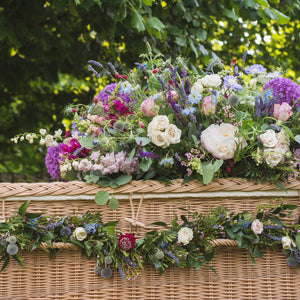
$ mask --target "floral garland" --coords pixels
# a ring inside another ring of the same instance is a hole
[[[287,218],[298,206],[284,203],[280,199],[276,199],[267,205],[259,205],[254,216],[248,212],[234,214],[221,206],[205,214],[194,212],[182,207],[184,214],[180,216],[180,223],[177,215],[170,225],[162,222],[152,223],[165,228],[161,230],[155,230],[147,233],[144,238],[137,240],[133,234],[120,232],[115,228],[119,221],[114,221],[104,224],[99,212],[93,213],[87,212],[83,215],[77,214],[68,215],[62,218],[47,216],[42,213],[30,213],[28,209],[29,201],[25,202],[14,215],[0,225],[0,253],[2,257],[0,261],[4,262],[1,271],[5,269],[12,257],[20,263],[25,266],[20,250],[32,251],[40,246],[43,241],[50,246],[50,259],[59,251],[52,246],[56,242],[71,243],[76,246],[88,257],[96,257],[95,273],[107,278],[112,276],[113,269],[117,269],[123,279],[135,280],[145,265],[150,264],[162,274],[169,267],[176,266],[181,268],[188,267],[199,269],[204,264],[210,262],[214,255],[216,249],[211,242],[216,239],[229,239],[237,241],[239,248],[248,249],[251,259],[254,265],[254,257],[264,257],[260,250],[268,248],[275,250],[283,249],[283,253],[288,256],[287,260],[288,266],[295,267],[300,261],[300,219],[298,214],[297,219]]]

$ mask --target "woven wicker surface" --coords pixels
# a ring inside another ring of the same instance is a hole
[[[49,260],[47,252],[39,250],[30,253],[23,253],[27,269],[23,269],[18,263],[11,261],[7,269],[0,274],[0,299],[146,299],[260,299],[299,299],[300,289],[300,268],[289,268],[285,256],[280,253],[266,251],[264,259],[258,259],[254,268],[247,252],[230,246],[235,246],[229,241],[225,248],[224,241],[216,241],[216,245],[221,246],[210,265],[217,271],[216,275],[205,266],[199,271],[184,269],[171,269],[161,276],[154,269],[146,268],[135,281],[124,281],[116,270],[111,279],[104,279],[94,274],[95,259],[88,259],[72,248],[60,250],[54,260]],[[92,199],[80,199],[80,195],[92,195],[103,188],[82,182],[23,184],[0,184],[0,218],[8,218],[24,201],[21,197],[33,195],[41,197],[29,203],[29,212],[39,212],[46,209],[49,215],[65,216],[75,210],[79,213],[100,211],[104,222],[121,219],[120,229],[126,232],[134,232],[138,238],[154,227],[151,223],[158,221],[169,222],[174,218],[174,214],[183,214],[179,208],[188,205],[192,211],[207,212],[213,207],[222,205],[235,212],[254,211],[260,203],[269,203],[271,197],[224,197],[196,198],[192,197],[178,198],[174,193],[197,193],[207,189],[214,191],[233,191],[241,189],[251,191],[255,188],[259,190],[275,190],[277,186],[263,185],[256,186],[248,182],[235,180],[218,180],[207,186],[193,182],[182,186],[180,180],[165,188],[164,184],[153,182],[134,182],[113,192],[128,194],[128,198],[120,200],[120,208],[114,212],[105,207],[96,205]],[[130,194],[173,193],[170,198],[140,199],[130,199]],[[52,201],[42,199],[48,195],[79,195],[77,200],[59,200],[54,197]],[[298,195],[283,197],[286,202],[299,205],[300,201]],[[286,188],[300,191],[300,181],[293,181]],[[18,195],[18,199],[10,200],[6,197]],[[299,209],[295,216],[299,214]]]
[[[261,184],[255,184],[242,179],[234,178],[229,179],[216,179],[208,185],[202,185],[197,181],[193,181],[182,185],[182,180],[174,180],[171,184],[166,187],[164,183],[156,181],[132,181],[128,184],[115,189],[103,188],[96,184],[89,184],[79,181],[74,181],[66,183],[62,182],[42,183],[0,183],[0,198],[12,196],[21,196],[66,195],[81,195],[79,194],[91,195],[95,194],[100,190],[108,190],[114,193],[122,193],[126,194],[135,193],[181,193],[188,192],[192,193],[208,191],[254,191],[258,190],[261,191],[278,190],[277,186],[269,183]],[[300,181],[293,179],[286,185],[285,184],[286,189],[299,190],[300,188]]]
[[[155,299],[208,299],[215,300],[234,299],[239,300],[254,299],[263,300],[267,299],[294,300],[299,299],[300,288],[299,284],[300,268],[289,268],[286,263],[286,258],[279,253],[265,252],[265,259],[256,259],[256,265],[254,268],[247,252],[232,248],[221,248],[210,265],[216,270],[216,275],[205,266],[198,271],[187,269],[171,269],[162,275],[150,268],[146,268],[135,281],[127,281],[122,279],[116,270],[111,279],[104,279],[94,274],[95,260],[81,256],[80,251],[60,251],[54,259],[49,261],[48,254],[43,251],[37,251],[33,253],[24,253],[24,260],[27,265],[27,269],[23,269],[17,262],[11,262],[5,272],[0,274],[0,299],[10,300],[29,299],[110,299],[144,299],[148,300]]]

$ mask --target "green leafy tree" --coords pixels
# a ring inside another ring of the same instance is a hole
[[[285,70],[292,66],[295,73],[289,73],[294,77],[300,75],[300,66],[298,61],[300,24],[297,15],[300,10],[300,1],[232,0],[172,0],[168,1],[140,0],[59,0],[39,1],[6,0],[0,3],[0,89],[0,173],[45,174],[44,155],[38,145],[21,144],[16,145],[10,142],[10,138],[21,132],[33,132],[43,127],[50,131],[62,127],[62,110],[70,102],[87,103],[92,99],[94,92],[94,81],[87,67],[87,60],[92,59],[105,63],[112,61],[121,73],[123,66],[132,67],[140,54],[146,51],[146,41],[150,43],[154,52],[161,52],[170,57],[181,55],[188,56],[192,65],[202,68],[218,56],[229,64],[232,59],[241,57],[245,49],[250,50],[249,62],[262,62],[266,65],[282,66]]]

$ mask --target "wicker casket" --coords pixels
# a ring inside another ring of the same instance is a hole
[[[235,242],[215,241],[217,248],[215,256],[209,264],[214,269],[215,273],[206,265],[197,271],[193,268],[171,268],[161,275],[153,268],[146,266],[134,281],[122,279],[116,271],[111,278],[105,279],[94,273],[95,259],[85,257],[71,244],[55,246],[61,249],[51,261],[47,252],[42,249],[22,253],[27,268],[12,260],[4,271],[0,273],[0,299],[183,299],[299,299],[300,287],[299,289],[300,269],[288,266],[286,256],[279,252],[264,250],[264,259],[257,258],[254,267],[247,251],[236,247]],[[282,198],[286,203],[299,204],[300,181],[295,180],[286,185],[286,192],[270,184],[253,184],[240,179],[217,179],[208,185],[203,185],[195,181],[182,185],[180,180],[174,181],[169,185],[155,181],[134,181],[117,189],[102,188],[97,185],[82,182],[30,183],[0,183],[1,212],[0,216],[3,220],[14,214],[15,210],[25,201],[30,200],[30,212],[39,212],[46,209],[49,215],[63,216],[77,209],[78,213],[100,211],[104,220],[108,221],[120,219],[119,229],[125,232],[131,232],[140,238],[153,227],[152,223],[157,221],[170,222],[174,217],[174,213],[181,214],[179,209],[185,202],[193,211],[206,212],[211,208],[222,205],[234,212],[247,210],[252,212],[260,203],[267,203],[274,198]],[[94,201],[95,193],[106,189],[121,201],[119,209],[113,211],[104,206],[98,206]],[[298,207],[295,213],[299,214]]]

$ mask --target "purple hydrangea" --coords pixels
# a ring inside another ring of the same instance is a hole
[[[53,146],[48,147],[47,152],[45,159],[45,163],[47,168],[47,170],[51,177],[51,179],[55,179],[57,180],[61,179],[60,166],[61,156],[60,156],[62,145],[60,142],[57,147]]]
[[[296,83],[291,80],[292,79],[278,77],[271,80],[267,83],[265,84],[263,88],[264,90],[269,89],[273,90],[273,97],[278,99],[277,103],[281,104],[281,103],[285,102],[292,106],[295,102],[296,106],[300,106],[300,101],[296,102],[297,101],[300,96],[300,86]]]
[[[252,65],[250,67],[246,67],[245,69],[245,73],[248,74],[256,75],[257,74],[264,73],[266,72],[266,68],[265,68],[260,64],[256,64]]]
[[[232,75],[226,75],[228,76],[224,76],[223,81],[224,79],[224,84],[225,88],[232,88],[234,90],[241,90],[243,89],[242,85],[239,84],[238,81],[237,77],[236,77]]]

